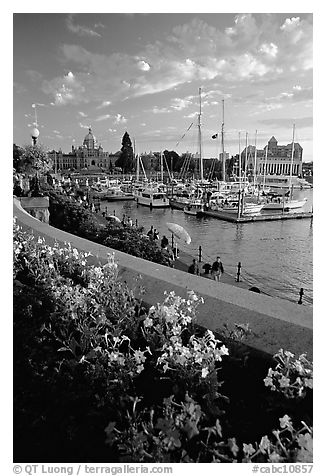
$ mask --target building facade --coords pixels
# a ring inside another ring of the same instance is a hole
[[[60,172],[77,171],[85,169],[96,169],[106,171],[113,171],[116,161],[119,157],[121,152],[119,151],[115,154],[104,151],[101,145],[98,145],[96,138],[93,133],[90,126],[88,133],[85,137],[82,145],[78,147],[72,146],[71,152],[63,153],[61,149],[58,151],[52,150],[49,154],[53,160],[55,172]]]
[[[292,169],[292,173],[291,175],[292,149],[293,143],[285,145],[280,145],[273,135],[267,145],[261,150],[257,149],[256,171],[255,168],[255,146],[250,145],[242,151],[241,155],[242,167],[244,170],[244,165],[246,161],[246,154],[247,156],[247,171],[250,173],[260,175],[266,174],[301,176],[302,176],[302,162],[303,150],[299,143],[294,143],[294,147]]]

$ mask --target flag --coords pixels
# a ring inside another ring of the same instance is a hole
[[[217,133],[213,135],[212,138],[213,139],[217,139],[218,137],[218,133]]]

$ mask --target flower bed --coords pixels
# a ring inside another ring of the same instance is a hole
[[[117,280],[117,267],[110,254],[104,267],[87,266],[88,255],[70,247],[48,246],[44,240],[25,233],[15,223],[14,235],[14,461],[19,462],[238,462],[312,462],[312,365],[303,355],[296,359],[292,354],[281,351],[273,363],[261,355],[235,342],[249,330],[239,326],[227,332],[223,341],[210,331],[197,327],[196,320],[202,299],[190,291],[186,300],[170,293],[163,302],[148,309],[133,297],[135,292]]]

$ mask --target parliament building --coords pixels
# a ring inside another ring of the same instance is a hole
[[[49,154],[53,161],[55,171],[60,172],[87,170],[92,170],[113,171],[115,164],[121,153],[120,151],[116,152],[115,154],[104,151],[102,146],[98,144],[90,126],[88,133],[85,137],[82,145],[78,147],[72,146],[70,153],[63,153],[61,149],[58,151],[53,150]]]

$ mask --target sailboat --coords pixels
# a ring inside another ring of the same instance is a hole
[[[203,167],[202,146],[201,123],[201,88],[199,88],[199,103],[198,126],[198,134],[199,156],[199,173],[200,177],[196,184],[197,192],[202,190],[198,187],[204,184]],[[197,197],[189,200],[189,201],[184,208],[184,213],[189,215],[200,216],[204,209],[204,202],[201,196],[197,193]]]
[[[148,183],[135,188],[133,194],[136,201],[138,205],[142,205],[147,206],[151,208],[166,208],[170,206],[169,201],[164,189],[163,180],[163,157],[161,152],[160,156],[161,166],[161,178],[162,184],[155,183]],[[143,168],[141,158],[139,158],[141,164]],[[139,169],[137,164],[137,166],[137,172]],[[143,167],[144,173],[145,171]]]
[[[295,128],[295,124],[293,124],[293,133],[292,142],[291,157],[291,161],[289,181],[289,187],[288,191],[284,194],[282,198],[280,197],[276,197],[269,202],[264,204],[263,210],[282,210],[287,211],[295,209],[302,208],[307,201],[307,197],[300,200],[292,198],[293,190],[292,179],[292,175],[294,156],[294,144]]]

